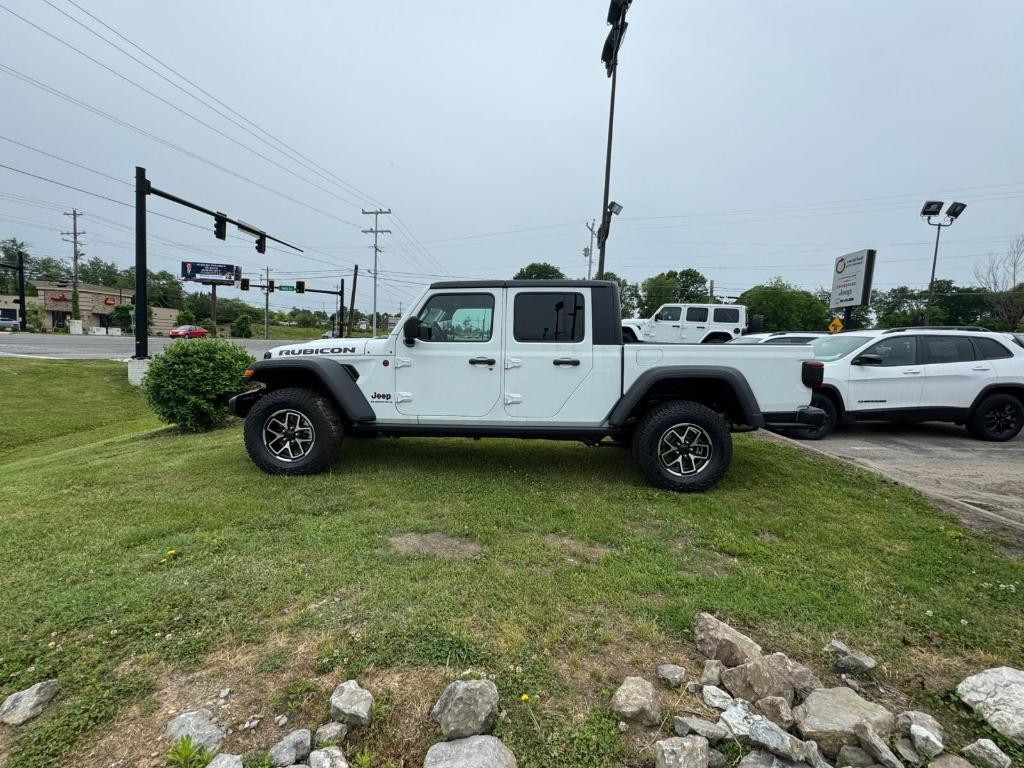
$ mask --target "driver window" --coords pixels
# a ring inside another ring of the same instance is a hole
[[[420,321],[420,339],[424,341],[443,342],[485,342],[491,340],[493,327],[494,298],[492,294],[438,294],[431,297],[417,315]]]
[[[882,366],[902,366],[915,365],[917,361],[917,342],[916,337],[902,336],[883,339],[865,350],[862,354],[871,354],[880,356]]]
[[[681,307],[664,307],[659,311],[655,317],[655,321],[661,321],[674,322],[679,321],[681,314]]]

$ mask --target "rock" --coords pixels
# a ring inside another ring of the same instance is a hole
[[[931,731],[917,724],[912,724],[910,731],[910,737],[916,752],[923,757],[932,758],[942,753],[945,749],[943,742],[936,737]]]
[[[298,729],[289,733],[269,750],[270,761],[278,767],[289,766],[303,760],[310,754],[311,744],[311,735],[308,729]]]
[[[349,768],[349,764],[341,750],[336,746],[327,746],[327,747],[313,751],[309,755],[308,764],[309,768]]]
[[[692,716],[675,716],[674,721],[674,731],[679,736],[686,736],[694,733],[704,738],[712,745],[728,739],[730,735],[729,729],[723,725]]]
[[[654,746],[655,768],[708,768],[709,754],[708,741],[700,736],[688,736],[686,737],[674,737],[656,742]]]
[[[751,722],[747,738],[751,746],[770,752],[775,755],[794,762],[809,762],[810,754],[803,741],[789,734],[776,724],[764,718],[759,718]]]
[[[701,691],[703,686],[699,682],[691,681],[686,683],[685,688],[686,693],[692,695],[696,695]]]
[[[857,681],[850,677],[844,674],[845,675],[841,675],[841,679],[844,684],[856,692],[859,692],[861,687]]]
[[[821,689],[825,686],[818,677],[807,667],[791,660],[790,663],[790,678],[792,682],[795,694],[797,699],[803,699],[815,690]]]
[[[837,673],[856,674],[863,674],[869,672],[877,666],[877,662],[871,657],[859,651],[851,651],[846,655],[841,657],[834,663],[834,668]]]
[[[759,699],[755,703],[755,709],[769,720],[786,730],[790,729],[794,726],[795,722],[790,705],[784,697],[772,696]]]
[[[986,670],[963,680],[956,689],[962,701],[980,713],[993,728],[1007,738],[1024,743],[1024,671],[1009,667],[999,667]]]
[[[947,753],[935,758],[928,763],[928,768],[974,768],[968,761],[955,755]]]
[[[20,725],[37,716],[45,710],[60,689],[60,685],[57,679],[51,679],[34,684],[26,689],[9,695],[0,707],[0,722],[12,726]]]
[[[729,731],[733,738],[742,744],[749,744],[749,735],[752,725],[756,722],[766,720],[763,716],[750,711],[750,705],[744,701],[735,701],[733,705],[723,711],[720,717],[719,724],[725,726]]]
[[[878,735],[870,724],[866,722],[858,722],[854,727],[854,731],[860,743],[861,748],[876,760],[884,768],[904,768],[903,764],[892,752],[886,744],[884,739]]]
[[[774,653],[767,656],[761,656],[748,663],[724,670],[721,674],[722,683],[734,697],[741,698],[748,701],[756,701],[766,697],[782,697],[789,705],[793,702],[795,691],[792,676],[793,663],[783,653]]]
[[[226,700],[229,696],[231,692],[231,688],[223,688],[219,693],[219,698],[222,700]]]
[[[687,672],[685,668],[674,664],[666,663],[658,666],[657,671],[658,678],[671,688],[678,688],[684,685],[687,680]]]
[[[727,762],[726,756],[722,752],[712,749],[708,749],[708,768],[724,768]]]
[[[215,756],[210,763],[208,763],[207,768],[243,768],[242,756],[232,754],[222,753]]]
[[[316,730],[313,741],[317,745],[336,745],[341,743],[346,738],[348,731],[348,725],[338,722],[331,722],[321,726]]]
[[[859,747],[851,745],[844,745],[839,751],[836,760],[836,768],[869,768],[875,764],[874,759]]]
[[[747,754],[739,763],[737,768],[806,768],[801,764],[795,763],[791,761],[780,758],[768,752],[756,750]]]
[[[251,715],[242,725],[238,726],[240,731],[247,731],[256,728],[262,720],[262,715]]]
[[[838,687],[813,691],[804,702],[793,710],[799,732],[803,738],[815,741],[826,755],[834,757],[843,745],[858,745],[858,738],[854,730],[855,724],[863,722],[869,723],[876,733],[886,737],[893,731],[894,718],[884,707],[867,701],[849,688]]]
[[[169,723],[165,731],[165,736],[169,738],[175,743],[187,736],[191,737],[193,744],[206,747],[211,750],[217,747],[226,735],[224,730],[214,721],[212,713],[207,709],[200,709],[181,713]]]
[[[499,694],[492,680],[469,680],[450,683],[432,709],[430,715],[439,724],[446,739],[456,739],[488,733],[493,729],[497,718]]]
[[[661,716],[660,703],[655,687],[647,680],[637,677],[627,677],[613,696],[610,708],[624,720],[648,726],[659,725]]]
[[[702,690],[702,698],[707,706],[720,710],[724,710],[730,707],[733,703],[734,699],[725,691],[715,686],[704,686]]]
[[[365,726],[370,724],[373,696],[359,685],[355,680],[349,680],[338,685],[330,698],[331,719],[353,726]]]
[[[748,637],[707,613],[700,613],[695,620],[694,638],[698,648],[705,658],[719,660],[729,667],[747,663],[760,656],[762,652],[761,647]]]
[[[1007,755],[990,739],[979,739],[962,749],[961,753],[974,761],[990,768],[1012,768],[1012,759]]]
[[[517,768],[517,762],[512,752],[498,739],[492,736],[473,736],[467,738],[437,743],[429,748],[422,768]]]
[[[905,711],[896,716],[895,721],[895,728],[898,733],[905,735],[909,738],[911,730],[911,726],[917,725],[929,731],[939,741],[944,743],[946,740],[946,735],[944,730],[940,723],[933,717],[926,713],[918,711]]]
[[[894,743],[894,748],[897,754],[905,761],[914,765],[922,762],[922,760],[909,736],[900,736]],[[873,759],[870,760],[873,764]]]
[[[825,646],[822,650],[824,652],[834,656],[840,657],[848,655],[852,652],[849,647],[839,639],[832,638]]]
[[[283,714],[275,717],[275,725],[279,727],[284,727],[288,722],[288,717]]]
[[[702,686],[706,685],[721,686],[721,674],[725,667],[723,663],[716,659],[710,659],[705,661],[699,681]]]

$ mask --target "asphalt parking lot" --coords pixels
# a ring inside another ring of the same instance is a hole
[[[113,337],[101,336],[72,336],[64,334],[0,333],[0,356],[12,355],[50,359],[101,359],[124,360],[134,355],[134,338],[130,336]],[[277,346],[300,342],[280,340],[245,339],[231,339],[242,345],[255,357],[259,358],[267,350]],[[149,354],[159,353],[166,345],[181,342],[164,337],[149,337]]]
[[[1024,433],[1004,444],[971,439],[963,427],[944,423],[908,424],[904,425],[867,423],[842,426],[822,441],[792,441],[813,451],[844,460],[885,475],[943,503],[964,520],[979,527],[1010,535],[1017,542],[1024,542]]]

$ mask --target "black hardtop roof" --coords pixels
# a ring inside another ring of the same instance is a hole
[[[595,288],[606,288],[616,285],[610,281],[594,280],[543,279],[521,279],[517,280],[503,280],[453,281],[435,282],[430,285],[430,289],[481,288],[527,288],[531,287],[546,288],[580,288],[584,287]]]

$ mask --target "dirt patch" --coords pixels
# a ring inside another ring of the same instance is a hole
[[[589,544],[569,536],[557,534],[549,534],[544,537],[545,545],[557,551],[565,557],[566,561],[572,564],[578,564],[582,562],[596,562],[612,552],[609,548],[601,545]]]
[[[463,559],[471,557],[481,552],[483,547],[473,542],[457,539],[437,532],[421,534],[415,533],[408,533],[390,537],[389,542],[397,551],[403,554],[422,554],[431,555],[447,559]]]

